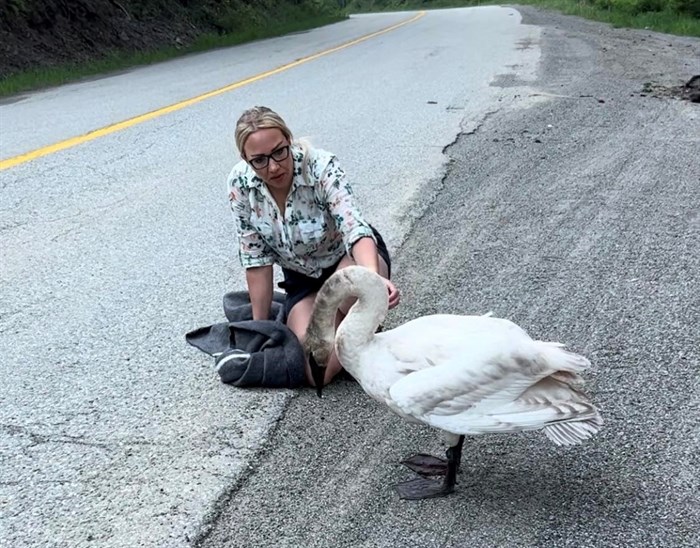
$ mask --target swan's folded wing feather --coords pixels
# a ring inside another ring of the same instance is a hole
[[[548,376],[529,388],[516,399],[506,402],[502,401],[497,405],[475,405],[470,408],[463,408],[460,412],[448,414],[441,412],[445,404],[423,414],[422,420],[437,428],[457,433],[487,433],[508,432],[537,429],[545,426],[576,421],[576,427],[556,427],[552,429],[552,438],[556,443],[565,444],[577,443],[595,433],[602,423],[598,410],[582,392]]]
[[[463,360],[454,360],[412,373],[402,378],[390,387],[389,394],[393,405],[402,412],[428,422],[430,416],[454,416],[477,408],[487,408],[500,406],[516,399],[533,384],[539,380],[539,371],[529,370],[526,364],[503,355],[498,357],[472,364],[465,364]]]

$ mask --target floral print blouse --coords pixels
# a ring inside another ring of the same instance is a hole
[[[239,243],[239,255],[242,266],[246,269],[274,264],[316,278],[320,277],[322,270],[335,264],[346,254],[357,240],[364,237],[374,237],[371,227],[365,222],[353,201],[353,192],[335,156],[327,151],[311,148],[306,151],[294,144],[291,148],[294,163],[292,185],[287,199],[284,218],[263,181],[244,160],[236,164],[230,174],[227,182],[230,204],[236,224]],[[304,154],[308,155],[306,167],[307,179],[302,174]]]

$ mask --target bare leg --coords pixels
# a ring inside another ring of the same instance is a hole
[[[317,294],[313,293],[304,298],[294,305],[290,311],[286,323],[288,328],[296,335],[300,342],[304,341],[311,316],[316,295]],[[305,360],[305,369],[307,380],[311,386],[315,386],[308,359]]]
[[[311,316],[316,295],[315,293],[306,297],[297,303],[291,310],[287,319],[287,325],[300,341],[304,341]],[[325,372],[324,381],[324,385],[330,383],[335,376],[340,372],[342,368],[335,354],[334,350],[329,359]],[[305,369],[307,380],[311,386],[316,386],[309,364],[307,359],[305,365]],[[336,323],[336,327],[345,316],[338,312]]]

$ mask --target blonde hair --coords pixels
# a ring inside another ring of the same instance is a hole
[[[301,149],[303,154],[302,169],[302,176],[308,183],[308,176],[307,172],[309,143],[305,140],[294,140],[293,135],[286,123],[278,113],[267,107],[263,106],[255,106],[244,111],[239,118],[236,124],[235,133],[235,142],[242,159],[246,160],[244,149],[245,144],[248,138],[255,132],[261,129],[278,129],[288,141],[291,145],[296,145]]]
[[[245,159],[244,147],[247,140],[251,134],[261,129],[279,129],[291,145],[293,139],[292,132],[281,117],[270,108],[262,106],[255,106],[243,112],[237,122],[235,132],[235,139],[236,145],[242,158]]]

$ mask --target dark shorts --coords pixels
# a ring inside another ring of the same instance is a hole
[[[287,269],[283,268],[284,281],[279,283],[278,286],[286,291],[286,298],[284,306],[285,314],[286,319],[294,305],[309,295],[318,292],[324,283],[336,270],[340,261],[337,263],[323,270],[319,278],[315,278]],[[388,250],[384,241],[380,234],[372,227],[373,232],[376,239],[378,255],[385,261],[388,267],[389,276],[391,272],[391,261]]]

